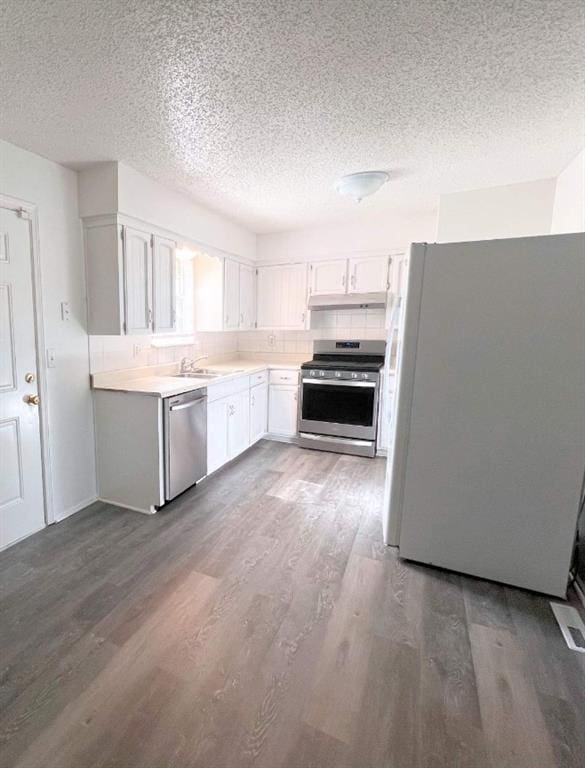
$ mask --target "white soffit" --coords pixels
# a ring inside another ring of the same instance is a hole
[[[555,176],[582,146],[584,122],[584,14],[581,0],[466,0],[460,3],[443,0],[123,0],[3,0],[0,16],[0,137],[71,167],[98,160],[119,160],[260,232],[275,231],[355,214],[355,203],[339,197],[334,187],[340,175],[370,169],[390,170],[391,182],[360,206],[398,213],[430,209],[440,193]]]

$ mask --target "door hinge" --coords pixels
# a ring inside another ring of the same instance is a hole
[[[150,242],[151,248],[154,248],[154,235],[151,235]]]
[[[29,212],[29,211],[24,208],[20,207],[22,208],[17,209],[16,212],[19,218],[26,220],[31,220],[31,216]]]

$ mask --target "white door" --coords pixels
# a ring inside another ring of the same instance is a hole
[[[269,421],[268,428],[270,433],[286,436],[294,436],[297,432],[298,387],[271,385],[269,395]]]
[[[254,328],[255,318],[255,310],[254,269],[245,265],[240,265],[239,270],[239,301],[240,317],[239,328],[243,330],[248,330]]]
[[[347,259],[317,262],[310,265],[310,291],[312,295],[318,295],[346,293],[347,287]]]
[[[128,227],[124,227],[124,258],[126,333],[130,335],[151,333],[152,329],[152,258],[151,235],[147,233]]]
[[[240,290],[239,285],[240,265],[236,262],[229,259],[225,259],[224,266],[224,329],[238,329],[240,320],[239,294]]]
[[[249,447],[250,424],[249,420],[250,414],[250,399],[249,390],[245,390],[230,397],[228,405],[228,453],[230,458],[236,456]]]
[[[16,211],[0,207],[0,479],[0,549],[42,528],[45,524],[39,414],[39,405],[28,399],[38,396],[38,382],[31,268],[32,248],[29,219],[20,217]]]
[[[268,409],[268,385],[265,383],[254,386],[250,391],[250,444],[255,443],[265,435],[267,431]]]
[[[176,243],[155,235],[153,251],[153,308],[154,318],[153,329],[155,333],[170,333],[175,330],[176,318],[176,260],[175,251]]]
[[[228,461],[228,398],[224,398],[207,404],[207,452],[208,474],[216,470]]]
[[[384,292],[388,289],[388,273],[389,259],[386,257],[360,257],[358,258],[349,258],[349,280],[348,293],[361,293]]]

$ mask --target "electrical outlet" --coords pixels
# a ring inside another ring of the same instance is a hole
[[[268,346],[273,348],[275,346],[276,338],[275,334],[269,334],[268,337]]]
[[[141,353],[144,349],[143,345],[136,343],[138,344],[134,344],[133,351],[133,356],[136,357],[141,354]]]
[[[54,348],[46,348],[46,359],[48,368],[56,368],[56,352]]]

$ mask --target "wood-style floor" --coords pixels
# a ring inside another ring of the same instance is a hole
[[[403,562],[381,545],[380,516],[385,462],[302,450],[293,446],[264,441],[153,518],[97,504],[0,555],[2,676],[0,728],[0,765],[12,768],[247,768],[253,766],[299,768],[542,768],[585,765],[585,656],[566,649],[545,597]]]

